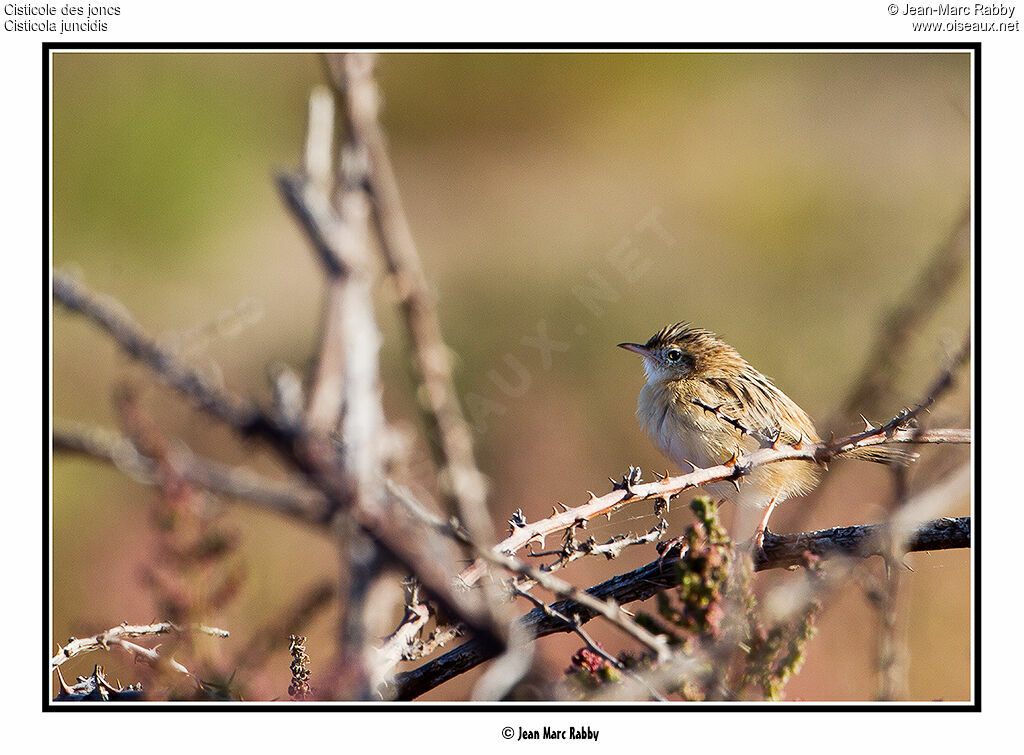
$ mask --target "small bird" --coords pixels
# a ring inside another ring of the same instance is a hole
[[[620,347],[642,356],[647,381],[639,393],[637,420],[663,454],[677,465],[689,464],[701,468],[718,465],[761,446],[766,438],[792,445],[803,441],[814,443],[821,441],[810,416],[735,350],[711,332],[682,322],[667,326],[653,335],[645,344],[619,343]],[[787,461],[755,467],[736,484],[726,480],[703,486],[720,499],[730,500],[741,506],[765,510],[754,534],[755,545],[761,550],[770,515],[779,502],[806,493],[817,485],[823,468],[809,461]],[[849,451],[846,456],[887,464],[908,464],[917,454],[886,446],[870,446]]]

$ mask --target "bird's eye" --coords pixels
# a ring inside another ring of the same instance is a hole
[[[682,350],[674,348],[667,351],[666,356],[669,362],[678,363],[682,358]]]

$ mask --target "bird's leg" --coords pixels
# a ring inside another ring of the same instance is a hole
[[[761,519],[754,533],[753,540],[757,552],[763,554],[764,550],[763,545],[765,534],[768,530],[767,526],[770,516],[776,505],[777,501],[777,497],[773,497],[769,502]]]

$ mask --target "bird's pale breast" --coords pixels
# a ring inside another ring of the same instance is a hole
[[[738,431],[724,424],[721,419],[692,404],[683,405],[665,384],[648,382],[641,390],[638,402],[637,416],[640,424],[661,452],[685,473],[691,464],[704,468],[724,463],[738,450],[748,452],[758,448],[758,442],[750,437],[741,437]],[[739,491],[731,482],[710,483],[702,487],[717,498],[725,499],[746,507],[765,508],[774,497],[778,501],[809,491],[817,481],[818,471],[814,465],[803,462],[783,462],[758,467],[740,481]]]

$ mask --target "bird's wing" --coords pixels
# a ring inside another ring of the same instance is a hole
[[[751,367],[738,378],[722,379],[715,378],[706,380],[720,400],[720,411],[740,422],[748,429],[773,438],[779,433],[782,443],[795,443],[802,439],[817,443],[819,439],[811,419],[803,410],[766,377]]]

